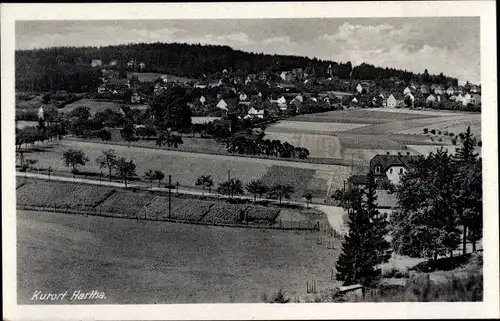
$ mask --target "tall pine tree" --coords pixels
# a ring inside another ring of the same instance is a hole
[[[352,200],[351,207],[348,213],[349,219],[348,225],[349,231],[342,244],[342,252],[336,264],[337,274],[337,280],[342,281],[344,285],[362,284],[364,286],[370,286],[380,273],[374,268],[378,263],[376,246],[373,242],[374,237],[373,228],[368,214],[363,206],[362,193],[355,193],[356,198]]]
[[[380,213],[377,208],[378,204],[377,205],[376,185],[373,173],[370,170],[367,176],[367,185],[365,191],[365,208],[371,224],[372,226],[372,231],[373,243],[375,246],[377,254],[377,261],[379,265],[388,261],[390,256],[387,252],[390,248],[390,244],[386,239],[388,232],[388,222],[386,213]]]

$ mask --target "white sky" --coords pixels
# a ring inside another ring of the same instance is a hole
[[[422,73],[426,67],[431,74],[443,73],[456,78],[462,83],[468,80],[474,83],[480,83],[480,57],[479,18],[471,17],[434,17],[430,18],[385,18],[265,19],[211,20],[143,20],[84,21],[16,21],[16,49],[45,48],[55,46],[101,46],[127,43],[150,42],[172,42],[228,45],[235,49],[276,54],[292,54],[342,62],[351,61],[355,66],[363,62],[378,66],[399,68]]]

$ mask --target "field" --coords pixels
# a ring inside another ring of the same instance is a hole
[[[300,115],[271,126],[265,132],[270,137],[276,137],[291,144],[307,144],[313,152],[310,156],[340,158],[360,163],[367,163],[376,153],[394,152],[401,151],[406,152],[407,145],[441,145],[452,144],[449,138],[439,141],[423,134],[423,128],[452,132],[456,134],[464,131],[469,124],[473,133],[478,137],[481,130],[480,122],[481,114],[471,113],[446,111],[373,108],[371,109],[358,109],[340,110],[314,114]],[[333,147],[322,142],[318,136],[330,136],[335,137],[339,140]],[[305,140],[303,136],[312,138]]]
[[[321,123],[301,121],[280,121],[280,122],[267,128],[266,131],[272,132],[274,131],[281,132],[282,130],[295,132],[304,130],[309,131],[332,132],[332,133],[345,131],[350,130],[357,128],[366,126],[368,124],[352,123],[335,123],[331,122],[325,123]]]
[[[127,76],[128,78],[132,78],[132,76],[136,76],[140,82],[153,82],[159,79],[163,74],[157,73],[150,73],[146,72],[142,73],[136,72],[127,72]],[[192,82],[197,80],[189,78],[184,77],[180,77],[172,75],[167,75],[168,77],[168,83],[172,82],[187,83]]]
[[[306,296],[306,281],[316,280],[319,288],[333,285],[330,276],[338,255],[339,243],[334,248],[338,250],[328,249],[326,244],[317,244],[317,235],[285,231],[229,228],[158,222],[150,222],[42,212],[17,211],[17,268],[18,304],[30,304],[34,289],[46,292],[62,292],[76,289],[105,291],[106,300],[87,301],[83,304],[146,304],[260,302],[262,294],[270,294],[282,288],[289,297]],[[66,299],[60,304],[70,304]]]
[[[79,210],[88,210],[118,217],[161,219],[170,218],[185,221],[216,223],[241,223],[240,214],[245,213],[249,223],[266,224],[273,224],[281,209],[274,207],[269,207],[253,204],[233,204],[220,200],[207,200],[178,198],[174,195],[171,199],[171,212],[169,217],[168,208],[168,196],[156,196],[150,192],[124,190],[94,185],[83,185],[53,181],[46,181],[34,179],[26,180],[22,178],[18,180],[16,198],[19,205],[48,208],[61,208]]]
[[[80,185],[69,183],[64,183],[60,182],[56,183],[36,180],[31,180],[21,186],[16,191],[16,195],[17,203],[21,205],[27,205],[41,207],[50,207],[80,209],[88,209],[92,208],[105,199],[110,196],[114,191],[110,188],[101,186],[85,185]]]
[[[22,129],[28,127],[36,127],[38,124],[38,122],[34,121],[25,121],[19,120],[21,121],[17,121],[17,128]]]
[[[102,112],[106,110],[106,109],[110,109],[116,112],[118,112],[123,104],[115,102],[101,101],[96,101],[88,99],[82,99],[67,105],[59,111],[66,113],[70,113],[73,110],[79,107],[90,107],[90,114],[93,115],[98,112]]]
[[[341,158],[340,142],[338,138],[333,136],[301,133],[283,133],[268,131],[266,131],[265,139],[285,141],[295,146],[306,148],[310,151],[310,157]]]
[[[63,151],[72,148],[80,149],[86,154],[90,161],[79,169],[83,172],[98,174],[100,170],[95,160],[103,150],[114,149],[119,157],[125,157],[133,160],[136,164],[136,171],[139,176],[143,176],[144,172],[150,169],[161,170],[167,175],[172,175],[172,182],[178,182],[182,186],[194,187],[196,179],[201,175],[212,175],[215,186],[226,180],[229,169],[231,177],[238,178],[245,184],[252,180],[259,179],[266,175],[272,177],[273,183],[287,178],[266,173],[274,165],[290,168],[290,171],[296,170],[309,170],[313,177],[315,171],[322,172],[321,177],[328,175],[332,178],[337,174],[347,179],[349,168],[344,166],[327,165],[252,158],[194,153],[153,149],[140,148],[89,142],[69,141],[64,140],[46,147],[43,151],[24,154],[27,159],[38,159],[41,170],[52,166],[55,172],[70,172],[69,168],[65,166],[62,157]],[[325,181],[323,186],[318,186],[315,188],[327,192],[329,182]]]

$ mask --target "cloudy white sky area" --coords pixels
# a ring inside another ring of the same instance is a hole
[[[447,75],[459,78],[461,83],[467,80],[476,83],[480,83],[480,34],[478,17],[427,17],[425,18],[368,18],[262,19],[214,20],[132,20],[94,21],[16,21],[16,49],[43,48],[57,46],[101,46],[119,44],[146,42],[171,42],[227,45],[235,49],[274,54],[289,54],[312,57],[340,62],[350,61],[355,65],[365,62],[378,66],[399,68],[422,73],[426,67],[431,74],[442,72]]]

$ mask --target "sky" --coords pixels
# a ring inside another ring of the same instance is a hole
[[[260,52],[274,54],[289,54],[342,62],[351,61],[355,66],[364,62],[378,66],[397,68],[421,73],[426,69],[432,74],[441,73],[458,78],[461,84],[467,80],[473,83],[480,83],[480,34],[478,17],[427,17],[423,18],[311,18],[289,19],[181,20],[120,20],[98,21],[16,21],[16,49],[44,48],[58,46],[101,46],[145,42],[171,42],[227,45],[233,48],[251,52]]]

